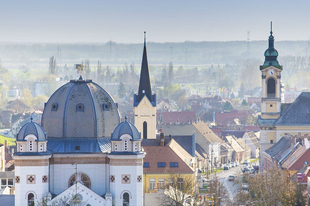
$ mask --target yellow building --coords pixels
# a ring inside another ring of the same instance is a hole
[[[261,131],[260,144],[261,142],[261,156],[263,152],[272,146],[282,138],[285,134],[289,134],[292,136],[310,134],[310,92],[302,92],[293,103],[289,104],[280,103],[282,99],[281,87],[281,73],[283,69],[277,60],[278,54],[277,50],[274,47],[274,39],[272,29],[271,29],[268,49],[264,52],[265,59],[264,64],[260,66],[262,82],[261,115],[259,118],[259,124]],[[260,159],[261,168],[264,168],[264,161],[261,157]]]

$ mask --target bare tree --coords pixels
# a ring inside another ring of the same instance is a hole
[[[181,174],[171,173],[170,173],[168,179],[167,177],[166,182],[168,182],[164,191],[165,196],[162,200],[163,205],[167,205],[165,204],[171,205],[182,206],[187,201],[193,201],[195,191],[196,187],[196,180],[194,174],[191,176],[185,176]]]
[[[242,184],[247,184],[248,190],[240,190],[236,196],[235,200],[235,204],[243,204],[246,202],[251,202],[256,205],[263,206],[267,206],[271,205],[276,206],[280,205],[287,206],[291,206],[298,205],[302,206],[306,205],[302,197],[302,193],[304,189],[303,186],[291,180],[288,172],[277,167],[273,167],[261,173],[254,175],[243,175],[239,184],[242,189]]]

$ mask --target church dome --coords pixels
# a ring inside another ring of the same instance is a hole
[[[122,135],[127,134],[131,136],[132,138],[132,140],[137,140],[141,139],[141,134],[133,124],[127,121],[127,118],[125,118],[125,121],[119,124],[115,129],[111,136],[111,140],[119,140]]]
[[[32,135],[36,136],[38,141],[46,141],[46,134],[42,127],[38,124],[34,122],[31,121],[23,126],[20,130],[17,136],[17,141],[24,141],[26,136],[31,135]]]
[[[105,90],[95,83],[90,80],[85,80],[82,79],[78,80],[72,80],[55,91],[53,95],[49,99],[45,105],[42,117],[42,126],[47,133],[48,138],[96,138],[109,137],[114,128],[119,124],[120,118],[118,110],[118,106],[113,99]]]

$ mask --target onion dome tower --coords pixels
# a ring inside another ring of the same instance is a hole
[[[127,117],[125,117],[125,121],[119,124],[111,135],[111,141],[112,147],[111,152],[108,156],[110,160],[110,191],[113,195],[114,205],[133,205],[142,206],[143,204],[143,160],[145,154],[142,149],[141,144],[141,134],[133,124],[127,121]]]
[[[31,117],[31,122],[27,123],[22,127],[17,135],[16,143],[17,145],[17,151],[13,157],[15,161],[15,206],[28,205],[37,202],[42,197],[49,192],[49,160],[51,156],[51,153],[47,151],[47,141],[46,134],[42,127],[38,124],[32,121]]]

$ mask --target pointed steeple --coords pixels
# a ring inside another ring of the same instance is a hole
[[[272,23],[271,21],[271,26],[270,35],[268,41],[268,49],[264,52],[265,60],[263,66],[260,68],[265,68],[271,66],[277,67],[281,69],[282,69],[277,60],[278,55],[278,51],[274,48],[274,38],[272,28]]]
[[[150,78],[148,64],[147,56],[146,41],[146,32],[144,32],[144,47],[142,61],[140,76],[140,80],[138,93],[136,101],[139,102],[141,101],[144,96],[145,94],[151,103],[152,101],[153,103],[153,99],[151,87]]]

